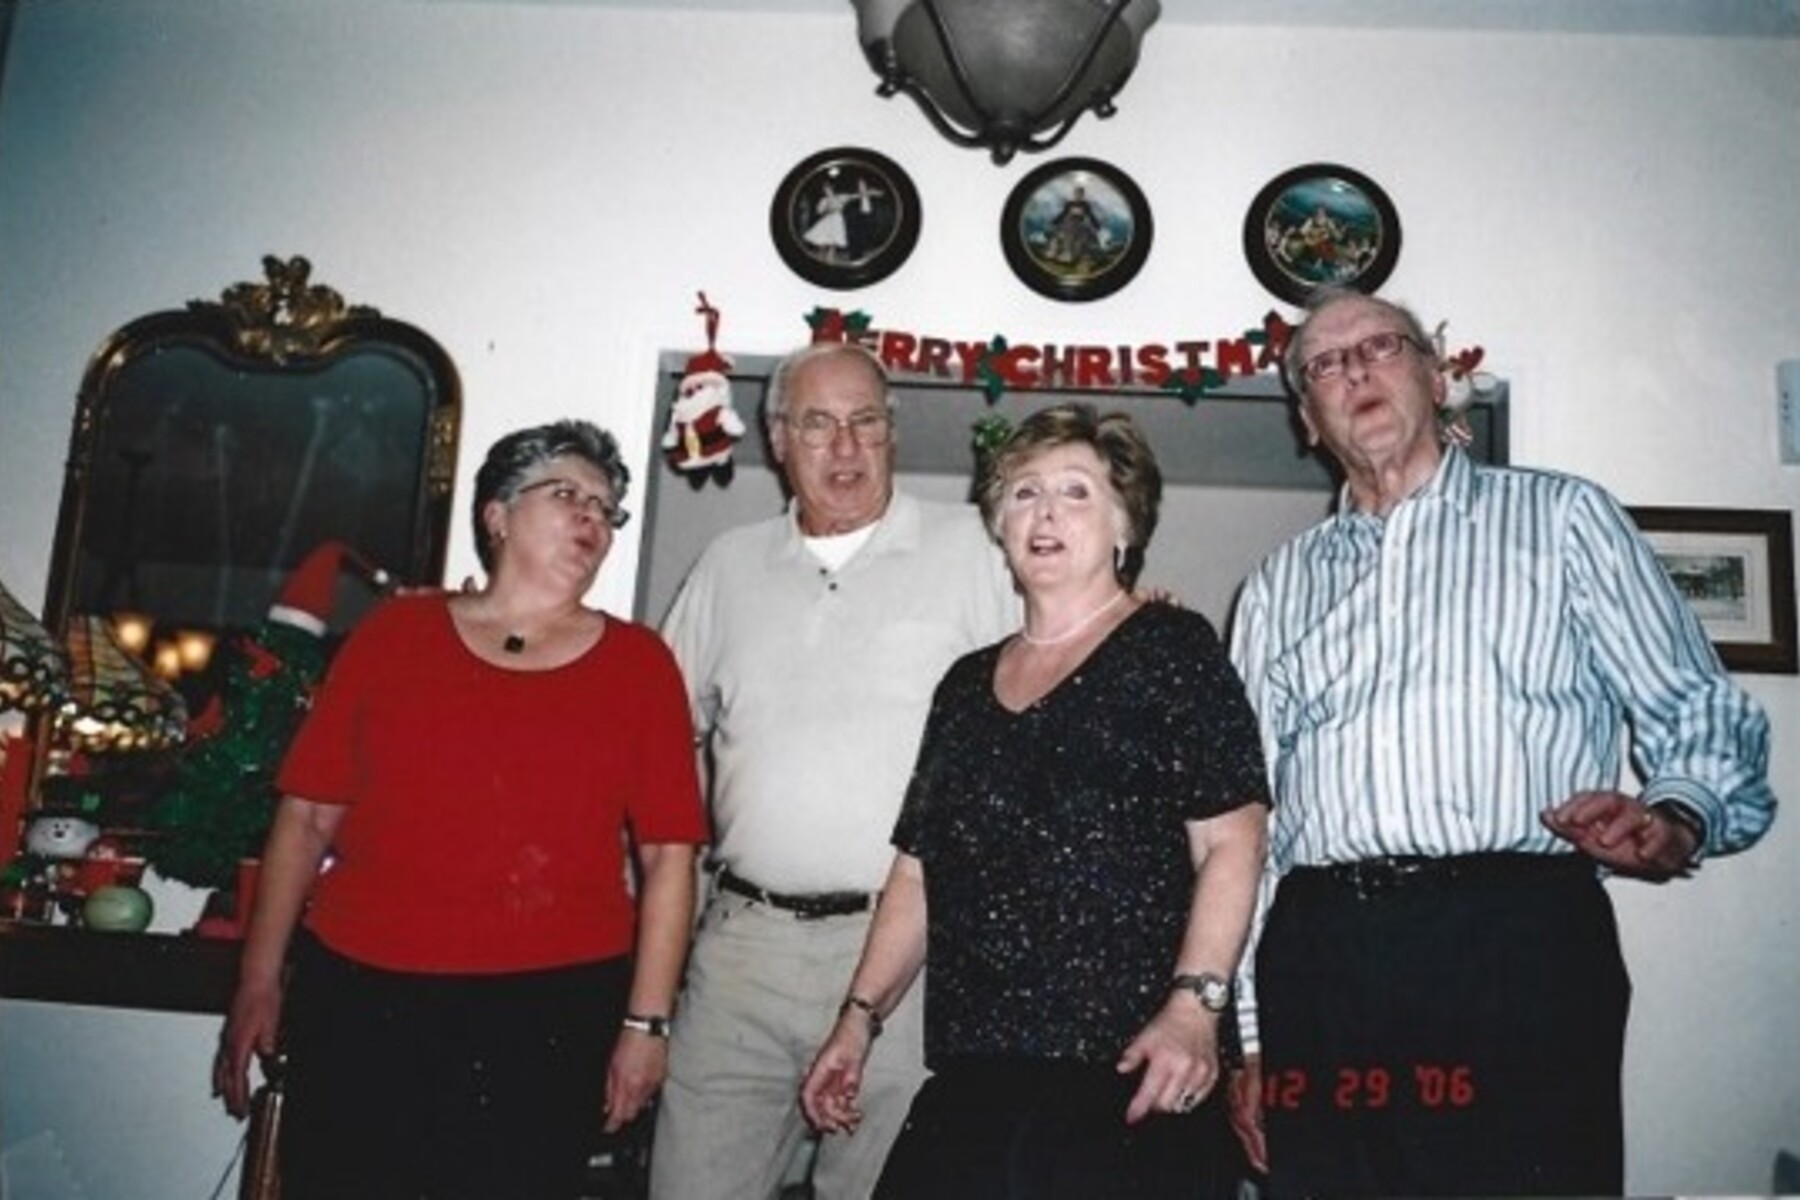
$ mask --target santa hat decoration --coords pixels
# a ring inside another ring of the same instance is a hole
[[[325,541],[315,547],[290,575],[280,594],[267,612],[268,619],[319,636],[324,636],[334,604],[338,576],[347,566],[378,590],[386,588],[392,581],[387,572],[369,563],[365,558],[341,541]]]
[[[679,382],[661,444],[674,468],[691,473],[729,467],[733,443],[745,433],[746,426],[732,405],[728,375],[734,364],[715,349],[720,312],[699,292],[700,306],[695,310],[704,317],[708,348],[688,360],[683,378]]]
[[[697,296],[699,303],[694,311],[703,317],[706,341],[706,350],[690,359],[684,372],[689,376],[706,372],[728,375],[734,365],[731,360],[719,353],[716,348],[717,335],[722,312],[710,303],[702,291]]]
[[[710,344],[707,349],[689,359],[684,369],[684,383],[688,378],[705,373],[712,373],[727,377],[734,366],[732,361],[716,351]]]

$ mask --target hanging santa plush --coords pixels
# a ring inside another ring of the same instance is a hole
[[[234,637],[227,648],[226,675],[218,693],[190,729],[190,742],[177,764],[170,787],[150,807],[147,824],[158,833],[146,846],[146,857],[162,875],[201,887],[226,888],[235,881],[238,859],[260,853],[278,798],[273,781],[288,743],[304,715],[328,661],[327,633],[341,575],[346,572],[378,591],[386,588],[391,578],[341,542],[327,541],[314,548],[292,573],[255,632]],[[230,935],[241,931],[230,920],[225,927],[204,930]]]
[[[732,405],[729,375],[733,364],[715,349],[720,314],[700,292],[698,312],[705,320],[707,349],[689,360],[680,381],[661,443],[671,465],[682,472],[701,473],[729,467],[734,442],[746,432],[745,424]]]

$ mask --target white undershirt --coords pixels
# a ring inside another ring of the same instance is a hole
[[[871,523],[856,530],[841,534],[821,536],[803,536],[803,542],[809,552],[830,570],[835,571],[856,554],[872,536],[878,523]]]

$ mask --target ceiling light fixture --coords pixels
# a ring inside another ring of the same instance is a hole
[[[1018,151],[1039,152],[1057,144],[1089,108],[1101,119],[1114,114],[1113,100],[1137,64],[1141,37],[1160,14],[1160,0],[851,0],[858,14],[858,36],[870,65],[882,80],[877,94],[887,98],[902,91],[916,101],[934,126],[957,146],[988,148],[996,164],[1006,164]]]

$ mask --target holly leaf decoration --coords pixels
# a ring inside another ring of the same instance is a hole
[[[995,361],[1007,351],[1009,345],[1003,335],[996,334],[988,345],[987,352],[982,357],[977,374],[990,407],[998,402],[1004,393],[1006,384],[1002,374],[995,365]]]

